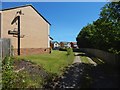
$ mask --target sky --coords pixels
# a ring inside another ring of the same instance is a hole
[[[99,18],[99,16],[101,9],[107,2],[5,2],[3,3],[2,4],[2,9],[13,7],[29,4],[31,4],[36,8],[38,12],[44,16],[51,24],[50,29],[50,35],[54,40],[55,41],[61,42],[62,41],[75,42],[76,40],[76,38],[79,33],[81,29],[89,23],[91,23]]]

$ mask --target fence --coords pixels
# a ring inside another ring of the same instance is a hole
[[[10,39],[2,38],[4,39],[0,39],[0,58],[1,60],[5,58],[7,56],[11,56],[11,43]]]
[[[117,55],[110,53],[100,50],[96,49],[82,48],[80,50],[87,53],[99,58],[109,64],[113,65],[117,65],[117,67],[120,63],[120,60],[119,62],[120,58],[120,55]]]

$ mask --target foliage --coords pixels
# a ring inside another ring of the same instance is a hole
[[[66,65],[72,64],[73,60],[74,60],[74,56],[73,49],[71,48],[67,48],[67,62],[68,64]]]
[[[67,55],[73,54],[71,53],[73,52],[72,48],[67,48]]]
[[[2,89],[5,90],[9,89],[10,88],[14,87],[14,86],[13,82],[15,81],[13,81],[16,74],[13,72],[13,62],[12,58],[8,57],[6,57],[3,61],[2,74]]]
[[[111,52],[115,54],[120,54],[119,41],[120,43],[120,1],[118,2],[111,2],[107,4],[103,7],[101,13],[100,11],[100,16],[98,20],[94,21],[93,24],[88,24],[87,26],[83,27],[81,31],[78,35],[76,39],[77,41],[77,45],[78,43],[79,48],[93,48],[100,49],[106,51]]]
[[[7,90],[11,88],[41,88],[43,83],[44,83],[42,79],[42,78],[35,76],[37,78],[34,80],[33,81],[31,77],[26,71],[16,72],[13,70],[13,61],[14,59],[10,57],[6,57],[3,63],[2,76],[2,88],[3,90]]]
[[[82,63],[87,64],[91,64],[89,60],[86,56],[80,56],[81,60]]]
[[[95,28],[93,24],[88,24],[87,26],[83,27],[83,28],[79,34],[78,34],[77,38],[77,42],[78,46],[84,48],[89,47],[87,48],[93,47],[93,44],[91,44],[95,41],[91,42],[92,39],[93,41],[94,37]]]
[[[67,48],[65,47],[60,47],[59,50],[62,51],[67,51]]]

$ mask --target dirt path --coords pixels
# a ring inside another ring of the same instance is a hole
[[[17,72],[23,71],[27,71],[30,75],[35,77],[35,75],[37,75],[43,78],[47,78],[48,75],[42,67],[37,65],[37,64],[34,63],[29,61],[23,60],[15,60],[14,63],[14,71]]]
[[[81,88],[83,73],[84,69],[83,64],[79,63],[76,63],[72,64],[70,68],[65,72],[67,73],[63,73],[65,74],[60,78],[59,79],[55,84],[55,86],[53,87],[58,88]]]
[[[97,66],[97,63],[93,61],[90,57],[87,57],[87,58],[91,64],[94,64],[92,65]]]
[[[80,88],[82,83],[83,74],[84,68],[83,63],[82,65],[81,60],[79,54],[80,53],[75,53],[75,58],[72,65],[70,66],[69,67],[67,71],[66,69],[66,71],[62,77],[61,76],[57,82],[55,82],[55,84],[54,88]]]
[[[75,53],[75,58],[72,65],[68,67],[70,68],[67,70],[66,71],[62,77],[61,76],[57,82],[55,82],[55,84],[54,88],[81,88],[83,83],[83,79],[84,75],[83,77],[84,74],[83,74],[85,70],[84,71],[85,67],[84,69],[85,65],[83,64],[82,64],[79,53]]]
[[[81,60],[79,55],[78,54],[80,53],[75,53],[75,58],[73,62],[73,64],[76,63],[81,63]]]

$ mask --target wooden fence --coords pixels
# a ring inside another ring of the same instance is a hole
[[[1,60],[5,58],[7,56],[11,56],[11,43],[10,39],[2,38],[4,39],[0,39],[0,58]]]
[[[117,65],[117,67],[120,63],[120,55],[117,55],[110,53],[100,50],[96,49],[82,48],[80,50],[87,53],[99,58],[109,64],[113,65]]]

